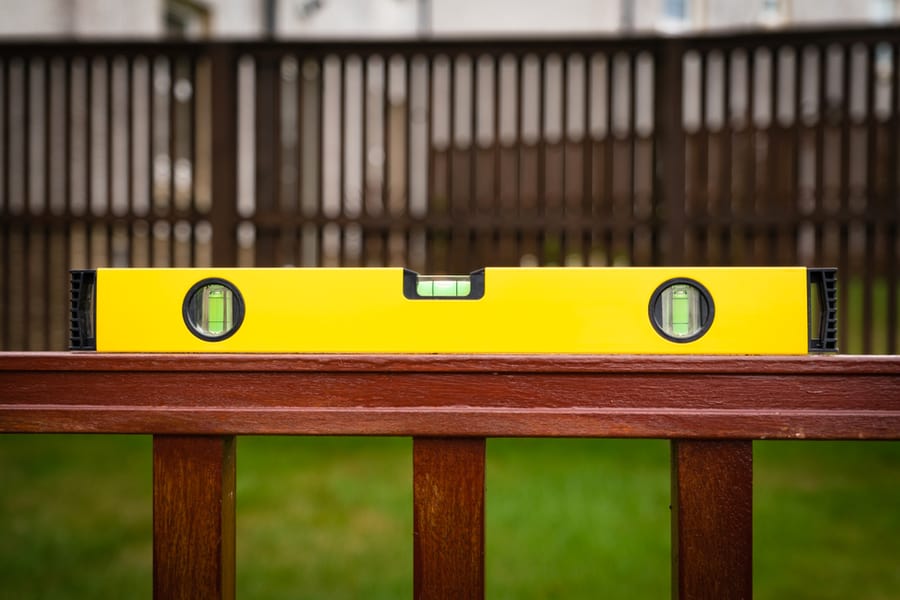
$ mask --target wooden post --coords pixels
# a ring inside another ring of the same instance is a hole
[[[414,599],[484,599],[484,508],[485,438],[415,438],[413,451],[414,473]]]
[[[752,598],[752,441],[701,441],[673,440],[671,449],[672,471],[672,598],[677,599],[713,598],[746,599]]]
[[[153,446],[153,512],[154,556],[153,563],[154,599],[191,599],[200,598],[233,599],[235,579],[235,438],[231,436],[163,436],[156,435]]]
[[[211,107],[211,170],[212,204],[210,219],[213,228],[212,259],[214,266],[228,267],[237,266],[237,247],[236,232],[238,216],[237,209],[237,157],[238,153],[237,138],[238,101],[237,60],[232,45],[224,43],[211,44],[209,55],[211,68]]]
[[[281,78],[280,58],[264,59],[258,56],[255,62],[255,77],[254,81],[255,95],[254,121],[255,167],[254,172],[256,212],[260,215],[278,214],[279,210],[284,208],[279,202],[281,186],[281,122],[280,118]],[[291,255],[277,255],[282,249],[279,245],[280,236],[278,228],[267,228],[257,225],[255,241],[255,265],[267,267],[291,263],[296,259]]]
[[[661,245],[659,240],[655,241],[653,261],[657,264],[674,265],[683,265],[686,222],[685,211],[685,132],[682,124],[683,114],[683,64],[684,46],[682,40],[666,39],[661,41],[656,59],[655,98],[656,147],[655,151],[656,173],[655,190],[657,201],[662,206],[665,222],[664,228],[668,240],[667,244]]]

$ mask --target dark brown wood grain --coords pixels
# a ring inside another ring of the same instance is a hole
[[[672,525],[672,597],[681,600],[717,598],[738,600],[752,598],[752,441],[674,440],[671,445]]]
[[[484,510],[485,442],[484,438],[415,438],[413,448],[414,476],[414,597],[418,600],[455,600],[484,598]]]
[[[217,200],[211,203],[209,218],[213,230],[222,234],[213,235],[211,253],[214,266],[226,266],[238,264],[238,252],[236,232],[238,217],[234,209],[237,204],[238,189],[235,184],[238,159],[237,131],[232,125],[238,121],[238,74],[237,70],[238,54],[235,49],[226,45],[218,45],[210,49],[209,60],[211,94],[216,100],[210,108],[210,174],[211,196]],[[192,127],[193,134],[197,135],[196,127]]]
[[[900,357],[839,356],[745,357],[730,356],[430,355],[148,355],[71,353],[0,354],[0,432],[104,432],[213,435],[270,434],[410,435],[415,436],[558,436],[755,439],[900,439]]]
[[[191,600],[201,598],[233,599],[235,579],[235,439],[229,436],[213,437],[189,436],[155,436],[153,447],[153,561],[154,597],[161,600],[180,599]]]

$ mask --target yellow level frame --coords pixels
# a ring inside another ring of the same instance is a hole
[[[96,350],[106,352],[509,353],[738,354],[806,354],[809,347],[809,313],[807,268],[800,267],[774,268],[487,268],[484,272],[484,295],[479,299],[408,299],[403,292],[403,268],[227,269],[97,269],[94,294]],[[658,286],[672,278],[689,278],[704,286],[713,298],[715,313],[708,331],[693,342],[675,342],[661,336],[651,324],[647,305]],[[216,341],[200,340],[187,326],[181,312],[188,290],[206,278],[221,278],[231,283],[242,295],[246,311],[241,325],[229,338]]]

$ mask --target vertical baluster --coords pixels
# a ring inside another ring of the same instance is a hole
[[[523,132],[524,126],[524,95],[523,84],[524,56],[520,54],[515,54],[515,83],[516,115],[514,140],[515,154],[515,205],[514,210],[517,222],[516,238],[517,244],[516,252],[517,260],[521,261],[524,250],[523,244],[524,228],[522,217],[524,213],[523,206],[523,186],[522,179],[524,171],[522,167],[524,146]]]
[[[779,98],[781,94],[780,83],[781,62],[779,48],[774,45],[768,49],[770,53],[768,91],[768,101],[769,123],[766,135],[766,181],[765,190],[758,200],[759,214],[765,221],[765,248],[767,252],[763,254],[765,260],[764,265],[775,265],[784,264],[778,250],[778,231],[783,227],[787,212],[784,205],[787,200],[780,185],[779,174],[784,165],[782,158],[785,151],[786,136],[782,135],[784,129],[778,119]]]
[[[43,82],[43,123],[44,129],[42,167],[44,199],[42,205],[46,220],[41,233],[43,262],[40,268],[43,276],[41,284],[43,295],[41,299],[43,336],[39,349],[50,350],[55,346],[53,334],[58,322],[57,315],[61,314],[57,297],[54,293],[54,280],[64,275],[61,271],[54,272],[52,268],[57,260],[50,241],[57,235],[53,223],[56,211],[52,207],[53,196],[52,191],[56,167],[52,151],[51,124],[52,112],[51,108],[52,94],[52,60],[49,55],[44,61]]]
[[[390,128],[391,118],[390,87],[390,68],[391,56],[388,52],[382,55],[382,67],[383,71],[381,100],[382,104],[382,154],[383,158],[381,178],[382,182],[381,190],[382,194],[381,202],[382,212],[385,216],[390,216],[392,208],[391,203],[391,196],[393,192],[390,180],[393,155],[391,151],[391,132]],[[392,228],[387,224],[382,230],[382,241],[381,245],[382,253],[382,264],[389,265],[392,261],[390,243],[392,236]]]
[[[153,576],[154,598],[203,598],[234,599],[235,590],[235,438],[231,436],[158,436],[153,439]]]
[[[849,181],[850,179],[851,123],[850,107],[852,70],[852,47],[845,44],[842,48],[842,75],[841,84],[840,167],[839,208],[836,219],[839,229],[839,253],[838,264],[839,272],[850,274],[849,235],[851,220],[849,197],[850,191]],[[848,278],[839,278],[838,305],[839,331],[843,332],[846,339],[854,339],[849,326],[849,292]],[[859,347],[844,344],[845,351],[859,352]]]
[[[128,245],[128,266],[135,266],[136,260],[136,243],[135,234],[136,216],[133,180],[135,175],[134,168],[135,135],[134,126],[135,113],[134,108],[134,56],[130,55],[126,58],[124,93],[125,115],[126,123],[124,134],[126,139],[125,150],[125,167],[124,171],[125,183],[125,212],[128,223],[127,227]]]
[[[322,266],[324,254],[323,248],[324,230],[323,222],[325,213],[324,208],[324,185],[326,170],[324,156],[325,137],[326,133],[324,120],[325,70],[325,56],[321,55],[317,57],[317,82],[316,86],[317,92],[316,103],[316,134],[317,146],[314,154],[317,166],[315,218],[316,222],[316,238],[318,242],[317,261],[317,266]]]
[[[698,116],[698,129],[695,138],[693,161],[695,166],[692,170],[693,180],[689,184],[693,190],[693,198],[689,199],[690,213],[687,220],[694,225],[689,234],[693,255],[686,258],[689,264],[706,263],[709,259],[709,203],[710,175],[708,165],[710,154],[710,132],[708,90],[711,83],[709,75],[710,57],[708,51],[698,51],[699,84],[697,88]]]
[[[148,224],[148,266],[157,266],[156,245],[155,241],[156,233],[153,221],[157,213],[157,203],[155,195],[155,184],[156,176],[154,167],[155,157],[156,103],[155,82],[157,56],[150,54],[146,56],[147,80],[147,121],[146,132],[147,138],[146,142],[147,160],[146,168],[147,180],[146,184]],[[214,165],[218,168],[218,162]],[[214,189],[214,199],[216,194]]]
[[[478,98],[478,80],[477,76],[478,66],[478,56],[473,53],[469,58],[470,74],[469,80],[470,106],[469,138],[468,167],[469,191],[466,212],[470,220],[480,212],[480,204],[478,196],[477,173],[477,128]]]
[[[821,267],[826,260],[824,246],[825,196],[825,170],[826,166],[825,155],[825,131],[828,123],[829,111],[827,95],[828,61],[827,47],[819,44],[816,48],[816,55],[818,72],[817,99],[816,103],[817,109],[815,134],[815,158],[814,205],[812,217],[814,225],[814,252],[816,264]]]
[[[22,231],[22,240],[21,249],[23,254],[21,258],[22,280],[22,289],[23,294],[21,323],[22,337],[21,346],[24,351],[30,349],[32,304],[30,296],[32,291],[32,271],[29,258],[33,232],[32,220],[34,208],[31,196],[31,134],[34,127],[32,116],[32,77],[33,59],[23,60],[22,86],[21,91],[23,116],[21,124],[22,130],[22,152],[21,156],[22,164],[22,199],[21,203]]]
[[[593,246],[596,233],[596,217],[594,208],[593,175],[594,164],[593,157],[593,141],[591,129],[592,107],[592,71],[591,66],[593,55],[587,52],[583,53],[583,109],[582,154],[581,217],[583,226],[582,237],[582,253],[584,265],[593,265]]]
[[[657,102],[657,130],[660,141],[657,160],[661,162],[660,182],[663,207],[661,208],[666,216],[666,228],[668,235],[668,247],[663,257],[665,264],[672,265],[681,265],[684,256],[685,206],[685,137],[682,112],[683,94],[683,66],[684,48],[677,40],[666,40],[658,48],[657,64],[659,68],[659,76],[655,78],[655,98],[666,98],[666,102]]]
[[[504,208],[501,199],[502,188],[501,183],[502,164],[501,160],[502,154],[502,148],[500,136],[501,105],[500,101],[501,89],[501,55],[498,53],[493,55],[492,68],[492,94],[493,130],[491,134],[493,146],[492,161],[492,185],[490,213],[492,217],[498,225],[497,231],[500,261],[505,262],[509,260],[501,241],[506,235],[504,219]]]
[[[546,141],[548,124],[546,94],[546,63],[548,58],[547,54],[537,54],[536,58],[537,64],[537,105],[536,109],[537,121],[537,158],[536,181],[536,204],[533,213],[540,218],[546,216],[547,202],[547,163],[546,156],[547,152]],[[547,264],[546,247],[541,242],[537,249],[538,262],[542,265]],[[539,233],[541,238],[547,234],[546,229],[542,226]]]
[[[231,47],[225,44],[218,44],[211,47],[210,53],[209,92],[211,113],[210,124],[211,213],[210,218],[213,231],[212,244],[212,266],[236,266],[238,258],[237,237],[237,176],[238,138],[237,134],[238,112],[238,60]]]
[[[473,599],[484,598],[484,517],[485,438],[416,438],[413,442],[414,573],[414,597],[420,600],[443,599]]]
[[[457,166],[457,156],[462,153],[458,150],[459,139],[457,135],[457,112],[461,109],[457,97],[457,82],[459,66],[459,55],[454,53],[449,55],[448,70],[449,77],[448,94],[448,116],[449,120],[448,139],[447,172],[447,187],[449,214],[451,218],[449,232],[448,257],[448,267],[450,271],[457,271],[462,270],[459,257],[466,255],[468,251],[467,230],[465,224],[460,225],[460,221],[465,218],[465,208],[466,204],[465,191],[460,189],[455,180],[459,173]]]
[[[728,251],[731,241],[730,223],[732,219],[732,172],[733,166],[732,162],[734,141],[732,106],[733,99],[732,90],[732,64],[734,55],[733,51],[723,50],[722,57],[723,68],[722,73],[723,89],[721,142],[719,146],[719,158],[720,172],[719,195],[714,209],[718,223],[718,255],[715,259],[716,263],[722,265],[730,264],[733,259],[732,253]]]
[[[423,102],[425,109],[425,157],[426,163],[425,167],[426,179],[423,186],[426,195],[425,202],[426,209],[425,216],[427,220],[436,213],[434,181],[435,177],[435,151],[433,139],[433,122],[435,113],[434,106],[434,55],[428,53],[426,57],[425,66],[425,96]],[[429,272],[434,272],[436,263],[435,252],[436,254],[434,230],[436,226],[432,223],[427,223],[425,234],[426,251],[425,270]]]
[[[337,148],[338,152],[337,169],[337,205],[336,214],[346,219],[348,215],[347,196],[347,174],[345,150],[347,145],[346,113],[348,109],[346,102],[346,78],[347,72],[346,67],[347,55],[336,55],[338,73],[337,74],[337,87],[334,105],[338,112]],[[347,265],[346,243],[347,225],[345,224],[337,229],[339,240],[337,247],[337,264],[342,267]]]
[[[392,155],[391,148],[391,133],[390,129],[391,117],[390,94],[390,67],[391,57],[388,53],[382,56],[383,73],[382,86],[382,146],[384,159],[382,166],[382,209],[386,215],[390,215],[392,210],[391,201],[392,190],[390,183]],[[384,265],[389,263],[387,242],[384,249],[385,255]]]
[[[106,199],[105,214],[105,230],[107,265],[115,266],[114,226],[118,217],[115,210],[115,187],[114,182],[115,172],[114,168],[116,124],[115,117],[116,113],[115,106],[116,97],[114,91],[114,58],[111,54],[106,60],[106,135],[104,143],[106,147],[105,174],[105,195]],[[170,159],[170,178],[173,182],[171,187],[174,191],[174,154]],[[170,90],[175,87],[173,78],[170,82]],[[174,203],[174,193],[169,201]],[[173,134],[170,139],[175,139]],[[174,239],[174,234],[169,238]],[[172,75],[174,77],[174,65]]]
[[[629,79],[628,90],[628,102],[626,107],[627,115],[628,158],[627,205],[626,216],[628,220],[626,228],[629,233],[627,241],[628,264],[633,265],[635,261],[635,240],[637,225],[635,208],[636,196],[636,186],[635,186],[637,150],[636,113],[638,107],[637,94],[637,54],[630,50],[627,54],[627,71]]]
[[[806,147],[806,134],[802,131],[803,123],[803,107],[802,102],[805,61],[803,47],[798,45],[793,47],[794,65],[794,76],[792,104],[792,126],[791,136],[793,151],[791,157],[790,179],[787,186],[790,216],[789,221],[790,225],[785,235],[785,241],[789,246],[787,260],[787,264],[800,264],[799,255],[799,246],[801,215],[799,208],[801,195],[805,193],[800,184],[801,178],[801,157]]]
[[[557,205],[558,217],[563,224],[560,233],[560,265],[566,265],[569,253],[569,245],[576,243],[578,237],[576,231],[572,226],[574,214],[568,209],[567,178],[568,124],[569,119],[568,112],[569,63],[570,57],[569,53],[563,53],[560,58],[561,65],[560,113],[559,123],[560,129],[560,155],[559,168],[560,174],[559,201]]]
[[[280,152],[280,59],[270,56],[257,56],[255,62],[255,112],[254,119],[255,141],[255,178],[257,227],[256,240],[256,258],[255,262],[257,266],[274,266],[280,262],[277,253],[279,233],[277,192],[280,179],[278,171]]]
[[[615,77],[614,73],[615,55],[608,51],[605,56],[605,86],[606,124],[603,145],[603,177],[604,185],[602,200],[604,250],[606,258],[606,266],[612,266],[615,252],[614,243],[615,230],[619,228],[615,220],[614,206],[615,202],[614,191],[615,172],[614,153],[615,148],[614,129],[615,122],[614,113],[614,104],[616,86],[614,82]]]
[[[672,576],[672,598],[752,598],[752,441],[673,440],[671,444]]]
[[[369,55],[361,53],[360,58],[360,163],[360,207],[359,214],[365,224],[371,216],[370,207],[371,200],[369,196],[368,175],[368,104],[367,100],[369,84]],[[370,267],[372,258],[368,255],[371,224],[361,226],[360,237],[360,244],[362,251],[363,264]]]
[[[447,203],[450,215],[455,217],[459,212],[456,206],[454,181],[455,171],[454,167],[456,150],[456,112],[457,108],[456,97],[456,74],[457,66],[456,55],[450,54],[448,58],[448,89],[447,96],[448,124],[447,179]],[[459,233],[451,226],[451,245]],[[451,251],[451,256],[455,256],[455,252]]]
[[[413,138],[412,113],[412,76],[411,72],[413,56],[408,54],[402,56],[403,65],[404,93],[405,100],[404,105],[403,133],[402,137],[404,152],[404,166],[402,179],[405,199],[403,211],[403,222],[407,223],[406,230],[404,234],[407,241],[406,264],[411,262],[411,247],[410,242],[412,231],[412,194],[413,186],[411,173]]]
[[[757,194],[757,175],[756,162],[758,135],[756,123],[756,97],[757,91],[756,78],[758,47],[748,47],[746,53],[747,66],[746,81],[747,104],[746,131],[746,144],[743,157],[745,190],[738,213],[743,226],[743,242],[739,258],[742,265],[755,264],[755,241],[758,235],[758,227],[755,223]]]
[[[198,82],[197,55],[191,54],[186,57],[187,65],[187,77],[190,87],[190,92],[186,109],[188,117],[187,119],[186,160],[189,170],[189,186],[187,192],[188,198],[186,203],[188,212],[188,221],[190,229],[189,246],[189,266],[194,267],[198,266],[198,247],[197,228],[201,215],[197,200],[197,175],[198,171],[197,162],[197,106]]]
[[[900,138],[900,116],[898,116],[898,92],[900,88],[900,44],[892,43],[890,47],[891,67],[888,99],[889,113],[887,124],[888,163],[886,171],[888,179],[887,195],[882,205],[887,214],[886,235],[886,265],[885,269],[887,293],[887,343],[886,354],[896,354],[898,350],[898,336],[900,332],[898,325],[898,300],[897,295],[900,284],[900,275],[897,263],[898,243],[898,214],[900,214],[900,198],[898,198],[898,173],[895,169],[898,162],[898,138]]]
[[[12,126],[12,112],[10,106],[11,95],[10,90],[10,67],[11,61],[7,54],[0,64],[2,71],[2,109],[0,127],[2,131],[2,147],[3,153],[2,172],[3,194],[0,200],[0,248],[0,278],[0,286],[3,294],[0,319],[0,343],[3,350],[12,350],[10,327],[12,320],[11,307],[12,295],[14,287],[10,275],[11,259],[10,255],[11,249],[10,237],[12,232],[10,222],[11,210],[10,206],[11,200],[12,151],[10,130]]]
[[[301,223],[307,215],[307,209],[305,201],[305,189],[307,177],[305,157],[306,140],[305,115],[306,106],[305,59],[303,55],[294,55],[297,64],[296,91],[296,150],[294,167],[296,174],[295,196],[293,200],[295,210],[301,217],[292,221],[292,226],[296,237],[293,252],[297,257],[297,263],[302,266],[307,266],[308,258],[305,254],[305,232]]]
[[[877,134],[875,113],[876,73],[876,44],[867,44],[866,49],[866,85],[865,120],[867,144],[866,155],[864,218],[864,239],[862,319],[863,354],[873,353],[873,296],[875,281],[873,271],[876,259],[875,248],[877,231],[874,218],[882,212],[878,197],[877,174]]]
[[[477,54],[472,53],[469,58],[470,73],[469,90],[470,116],[469,129],[468,168],[469,189],[466,213],[469,224],[469,234],[472,242],[467,245],[467,254],[464,264],[466,271],[470,271],[480,264],[484,264],[486,254],[483,249],[489,247],[490,231],[485,229],[480,230],[476,227],[484,210],[483,205],[479,197],[478,174],[478,163],[477,119],[479,107],[478,63],[479,59]]]
[[[62,205],[60,213],[65,221],[61,227],[62,259],[63,269],[70,269],[72,265],[71,247],[72,185],[72,154],[71,150],[72,138],[72,59],[70,55],[62,58],[63,64],[61,90],[63,95],[62,106],[62,129],[60,136],[62,163],[61,167],[62,183],[61,189],[62,197]],[[69,340],[69,325],[67,319],[63,331],[65,348],[68,348]],[[63,313],[68,320],[68,312]],[[69,292],[66,288],[66,298]]]

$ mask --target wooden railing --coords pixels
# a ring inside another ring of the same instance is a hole
[[[672,440],[672,597],[677,598],[749,598],[752,594],[752,439],[900,439],[900,356],[719,357],[522,355],[510,356],[376,355],[133,355],[44,353],[0,353],[0,432],[76,432],[153,434],[154,592],[157,598],[233,598],[235,566],[235,435],[252,434],[413,436],[414,592],[416,598],[482,598],[484,594],[484,492],[485,438],[504,436],[668,438]]]

